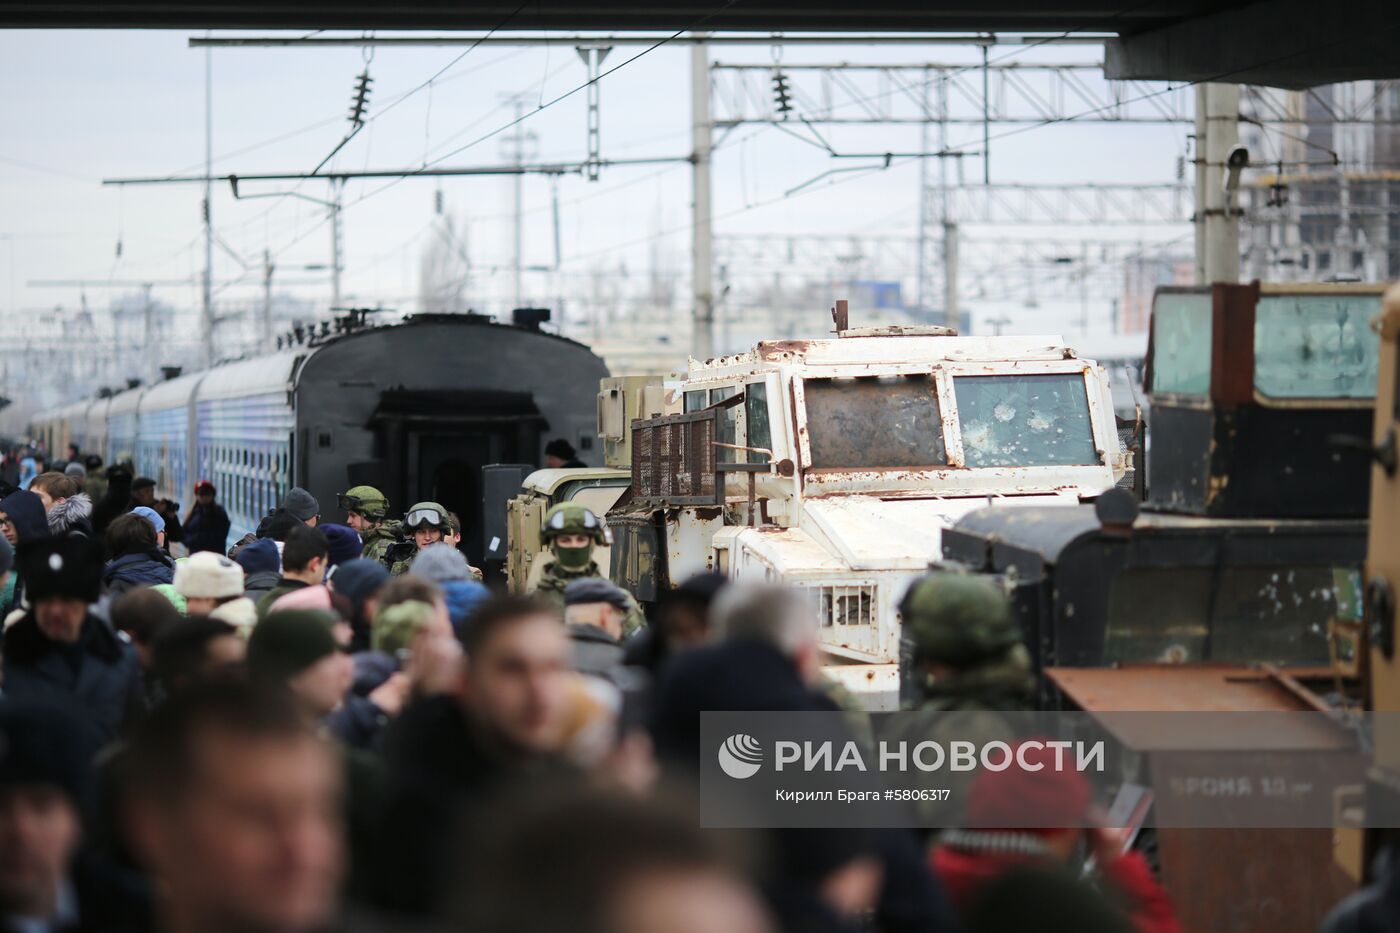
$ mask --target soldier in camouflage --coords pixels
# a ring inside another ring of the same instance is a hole
[[[913,679],[918,699],[905,705],[914,713],[895,718],[893,733],[882,738],[913,745],[928,740],[946,747],[953,741],[987,742],[1016,740],[1016,724],[1012,711],[1033,710],[1035,684],[1029,655],[1005,594],[992,580],[972,574],[933,572],[913,582],[901,603],[904,649],[900,677]],[[925,826],[956,826],[974,772],[940,772],[923,778],[936,779],[932,785],[949,792],[944,802],[924,801],[917,806]]]
[[[903,637],[908,644],[909,669],[902,674],[914,677],[921,700],[916,708],[926,710],[1028,710],[1033,699],[1034,685],[1029,656],[1005,595],[990,579],[970,574],[932,573],[913,583],[902,602]]]
[[[365,484],[351,488],[339,496],[339,506],[346,511],[346,524],[360,535],[363,543],[362,556],[383,563],[389,549],[404,539],[401,522],[386,519],[389,503],[386,497],[376,488]]]
[[[443,541],[451,533],[452,527],[449,512],[437,502],[421,502],[413,505],[405,514],[402,526],[411,534],[408,540],[398,542],[388,548],[382,561],[394,577],[409,571],[412,561],[422,549]],[[483,578],[482,572],[469,564],[468,568],[476,581],[481,582]]]
[[[604,542],[603,524],[589,509],[576,503],[566,502],[553,506],[545,516],[540,536],[549,546],[553,555],[529,588],[529,592],[557,607],[562,618],[564,612],[564,591],[571,582],[587,578],[607,579],[592,557],[594,548]],[[645,618],[640,607],[629,592],[628,597],[629,608],[622,626],[624,640],[645,625]]]

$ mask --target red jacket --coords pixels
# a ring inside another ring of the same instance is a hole
[[[1130,918],[1138,933],[1181,933],[1181,928],[1165,891],[1153,876],[1150,867],[1140,853],[1131,852],[1098,869],[1102,877],[1119,891],[1129,908]],[[1011,868],[1035,861],[1034,857],[1027,855],[972,852],[940,845],[934,848],[930,857],[930,866],[940,879],[957,909],[964,912],[982,888]]]

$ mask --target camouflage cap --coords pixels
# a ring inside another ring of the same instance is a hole
[[[382,521],[387,513],[390,504],[384,494],[374,487],[367,485],[358,485],[339,495],[339,506],[347,512],[355,512],[372,521]]]
[[[597,544],[602,544],[604,540],[602,523],[596,515],[584,506],[573,502],[565,502],[553,506],[545,516],[541,532],[542,539],[548,542],[561,535],[572,534],[589,535]]]
[[[1022,641],[1022,635],[1013,618],[1007,597],[990,579],[970,574],[936,572],[924,576],[912,584],[900,604],[904,637],[912,643],[914,661],[934,661],[960,667],[967,666],[997,655]]]

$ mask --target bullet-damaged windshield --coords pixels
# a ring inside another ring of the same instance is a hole
[[[927,373],[884,377],[809,379],[804,384],[812,468],[866,469],[934,467],[947,464],[941,416],[931,377]]]
[[[1101,462],[1093,437],[1084,376],[1080,373],[974,376],[953,378],[965,461],[967,467],[1001,467],[1093,465]]]

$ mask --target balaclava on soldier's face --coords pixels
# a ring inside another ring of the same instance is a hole
[[[590,538],[584,546],[565,547],[561,545],[560,538],[556,537],[551,543],[551,549],[556,559],[563,568],[571,570],[577,570],[585,568],[590,562],[594,548],[594,544]]]

